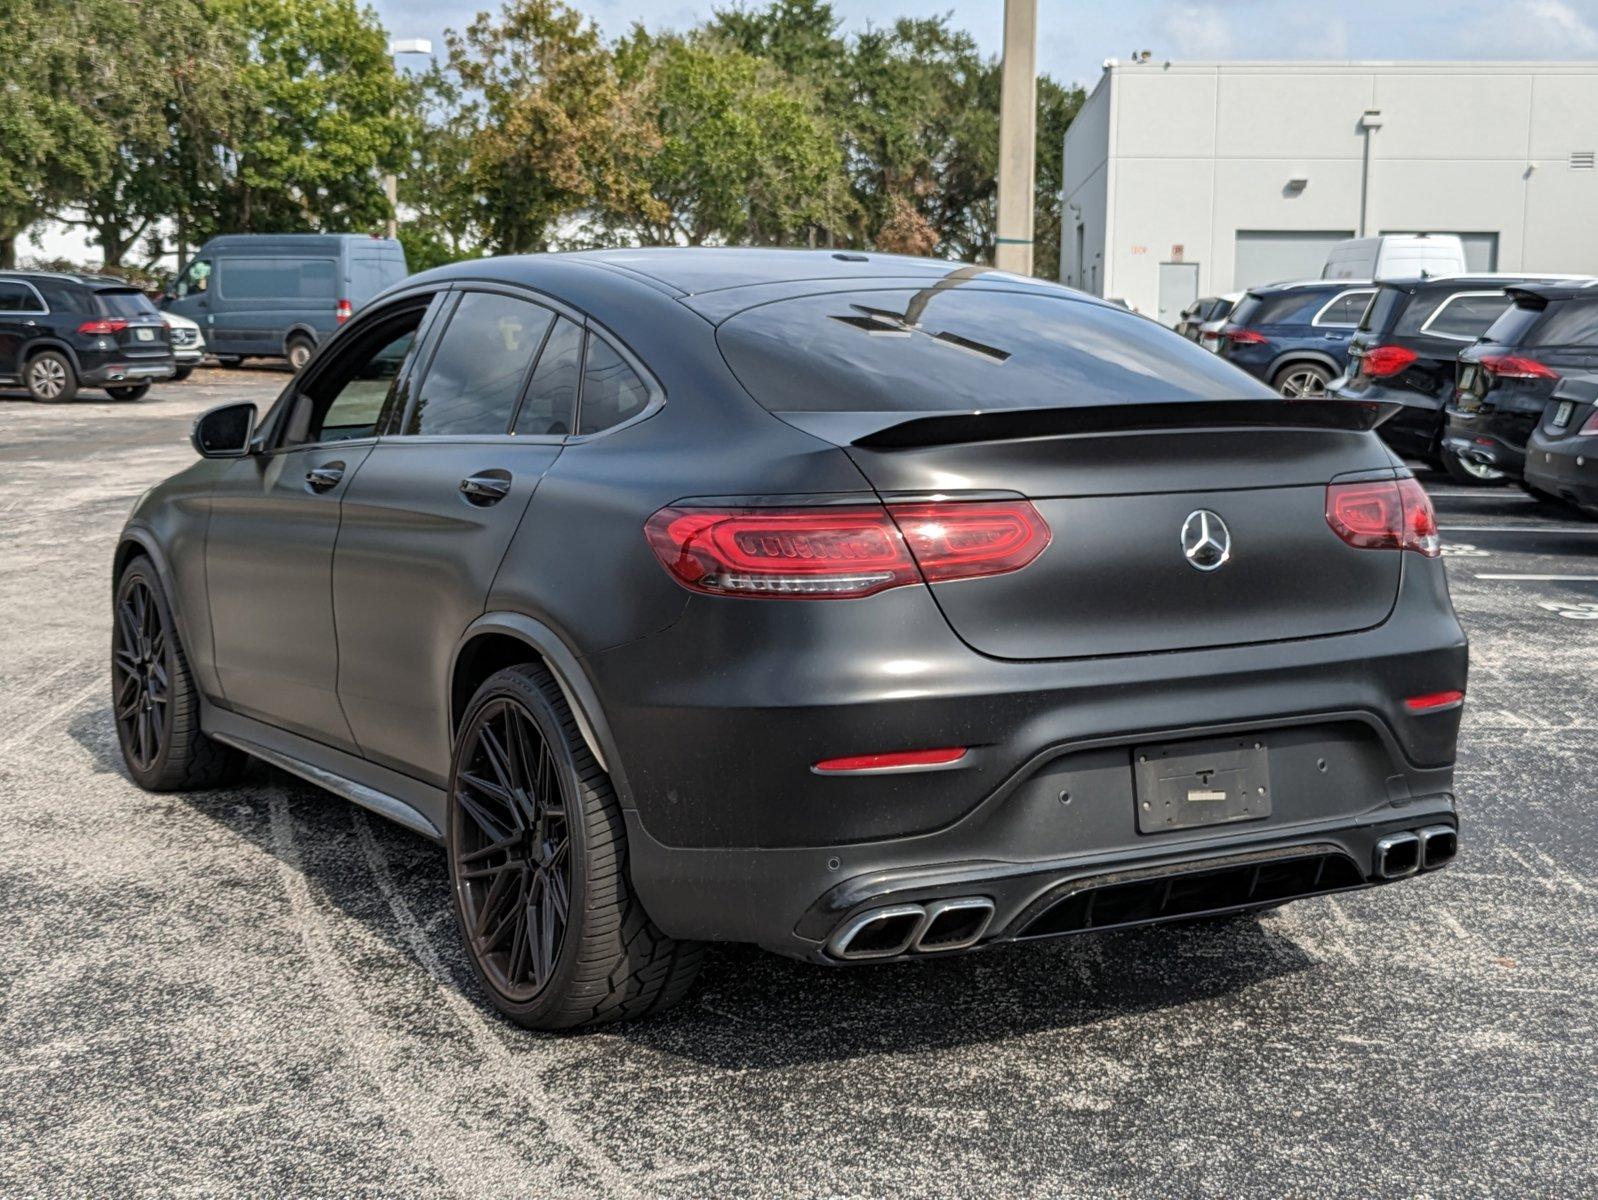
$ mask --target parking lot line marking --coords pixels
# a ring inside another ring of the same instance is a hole
[[[1540,581],[1585,582],[1598,582],[1598,575],[1523,574],[1503,573],[1478,573],[1473,577],[1479,580]]]

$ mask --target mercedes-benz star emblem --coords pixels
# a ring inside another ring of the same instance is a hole
[[[1201,509],[1190,513],[1184,521],[1181,531],[1181,547],[1187,562],[1197,570],[1208,572],[1218,569],[1229,560],[1231,552],[1231,534],[1223,519],[1216,512]]]

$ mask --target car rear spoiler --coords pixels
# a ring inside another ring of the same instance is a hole
[[[944,413],[785,412],[778,414],[784,420],[826,440],[867,449],[888,450],[955,443],[1082,435],[1096,435],[1189,429],[1311,429],[1368,432],[1400,410],[1397,404],[1347,399],[1256,399],[1103,405]]]

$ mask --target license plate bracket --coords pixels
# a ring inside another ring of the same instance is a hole
[[[1140,833],[1153,833],[1268,818],[1272,812],[1268,750],[1261,737],[1236,737],[1137,747],[1133,751],[1137,827]]]
[[[1566,400],[1560,402],[1551,423],[1551,428],[1562,429],[1569,425],[1574,409],[1574,402]]]

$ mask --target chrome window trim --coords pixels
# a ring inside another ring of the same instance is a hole
[[[1471,336],[1438,332],[1431,332],[1431,326],[1450,304],[1459,299],[1468,297],[1475,298],[1507,297],[1507,293],[1501,289],[1480,291],[1463,291],[1454,293],[1445,298],[1420,326],[1418,332],[1429,336],[1468,343],[1476,340],[1476,334]]]
[[[1367,297],[1366,305],[1368,309],[1370,299],[1374,298],[1377,289],[1373,287],[1347,288],[1338,292],[1319,309],[1310,324],[1315,327],[1346,329],[1357,329],[1360,323],[1359,319],[1351,323],[1323,321],[1322,318],[1328,310],[1348,296],[1362,294]]]

